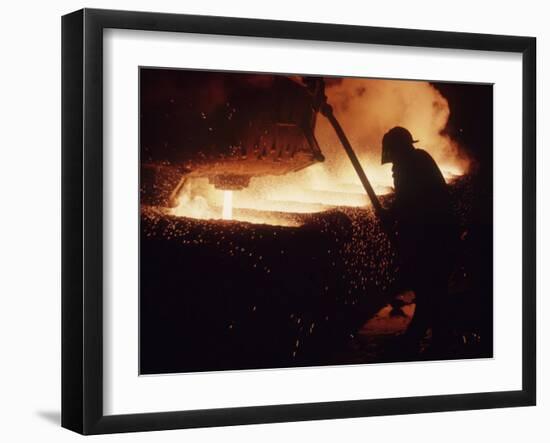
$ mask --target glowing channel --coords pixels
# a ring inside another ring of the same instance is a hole
[[[229,190],[224,190],[222,219],[227,220],[232,220],[233,216],[233,191]]]

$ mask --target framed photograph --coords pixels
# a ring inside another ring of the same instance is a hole
[[[535,405],[536,399],[535,50],[535,38],[250,19],[84,9],[62,17],[62,252],[62,426],[83,434],[92,434]]]

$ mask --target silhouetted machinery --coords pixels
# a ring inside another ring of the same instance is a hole
[[[176,143],[158,142],[152,148],[142,139],[141,199],[143,203],[164,206],[172,206],[176,204],[178,194],[188,179],[204,177],[219,190],[239,190],[249,186],[250,178],[269,175],[281,175],[300,170],[316,163],[325,160],[314,134],[317,115],[319,112],[331,122],[354,166],[377,212],[380,205],[343,131],[326,101],[323,78],[317,77],[292,78],[281,76],[269,76],[267,82],[235,82],[226,93],[228,98],[207,114],[203,113],[194,127],[181,128],[180,132],[189,133],[189,137]],[[174,121],[175,131],[180,127]]]

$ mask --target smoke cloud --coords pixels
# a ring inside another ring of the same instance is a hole
[[[334,112],[366,170],[367,174],[378,185],[391,186],[391,166],[380,166],[382,136],[394,126],[402,126],[408,129],[419,142],[416,146],[430,152],[446,176],[465,173],[468,168],[468,160],[461,152],[459,146],[444,132],[450,113],[448,102],[429,82],[371,79],[360,79],[346,78],[327,82],[326,93],[329,103],[334,107]],[[347,181],[355,175],[338,139],[328,121],[320,115],[317,121],[316,136],[326,158],[324,168],[329,174],[338,176],[340,180]]]

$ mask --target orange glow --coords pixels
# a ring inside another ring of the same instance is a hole
[[[324,164],[318,164],[301,171],[283,176],[269,176],[253,178],[248,187],[240,191],[218,190],[204,178],[194,178],[188,180],[179,195],[176,207],[169,210],[172,215],[202,219],[223,219],[283,226],[301,226],[301,220],[291,215],[319,213],[337,207],[367,207],[371,204],[362,186],[354,176],[355,172],[351,170],[346,182],[333,179],[324,169]],[[377,195],[383,195],[392,192],[391,166],[379,169],[377,174],[368,174]],[[460,175],[461,171],[456,170],[454,174],[445,174],[448,181],[456,175]]]
[[[229,190],[224,190],[226,191],[223,191],[224,196],[223,197],[223,206],[222,219],[227,220],[232,220],[233,216],[233,191]]]
[[[326,92],[329,103],[333,106],[335,115],[340,122],[377,194],[382,195],[391,192],[393,184],[391,165],[380,165],[381,142],[384,132],[397,125],[407,127],[419,141],[416,146],[429,152],[435,158],[447,181],[468,172],[469,160],[461,155],[457,144],[443,133],[450,114],[448,101],[428,82],[346,78],[340,81],[328,82]],[[338,207],[368,207],[370,202],[332,127],[323,116],[318,115],[315,134],[326,160],[299,171],[280,176],[267,176],[253,177],[248,187],[239,191],[219,190],[209,183],[207,178],[189,178],[177,198],[177,206],[169,211],[174,215],[204,219],[235,220],[286,226],[299,226],[301,222],[289,214],[315,213]]]
[[[419,142],[415,146],[423,149],[430,153],[446,176],[465,174],[469,167],[469,160],[462,155],[457,143],[444,133],[450,114],[449,104],[436,88],[428,82],[346,78],[326,88],[327,101],[334,107],[334,114],[341,124],[355,151],[373,184],[392,186],[390,167],[380,165],[382,136],[394,126],[402,126],[408,129]],[[359,183],[332,127],[324,117],[317,117],[316,135],[326,160],[326,167]]]

